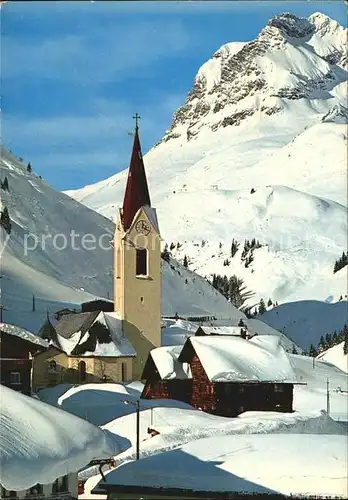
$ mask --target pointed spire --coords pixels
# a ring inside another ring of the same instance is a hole
[[[127,231],[131,225],[135,215],[140,208],[145,205],[151,206],[150,198],[141,150],[138,129],[138,119],[141,117],[137,114],[133,117],[136,121],[136,122],[132,154],[123,205],[123,222],[124,230]]]

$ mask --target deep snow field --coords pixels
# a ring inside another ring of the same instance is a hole
[[[133,484],[130,477],[145,481],[143,485],[169,484],[174,487],[186,484],[183,478],[184,470],[192,466],[194,472],[186,487],[196,487],[206,473],[214,484],[221,468],[229,473],[224,479],[225,488],[240,487],[245,483],[232,480],[236,475],[264,490],[290,493],[346,496],[345,483],[342,479],[342,469],[347,466],[346,437],[348,416],[348,376],[335,366],[319,360],[315,360],[299,355],[290,355],[298,380],[307,384],[295,386],[294,395],[294,413],[290,414],[271,412],[247,412],[234,419],[215,416],[196,410],[185,404],[168,400],[140,400],[140,458],[147,461],[136,463],[136,420],[133,404],[126,404],[139,398],[142,388],[139,382],[126,385],[116,384],[88,384],[84,386],[60,386],[40,391],[40,398],[88,420],[102,429],[115,435],[121,452],[115,457],[117,468],[112,480]],[[86,480],[84,498],[93,498],[90,492],[101,478],[96,467],[81,470],[79,477]],[[283,470],[280,464],[272,474],[265,474],[266,467],[275,469],[274,456],[278,448],[283,449],[280,462],[285,464]],[[326,412],[326,384],[329,378],[330,416]],[[156,429],[160,434],[151,438],[147,433],[148,427]],[[174,464],[183,453],[183,467]],[[236,466],[235,452],[230,452],[235,448],[240,449]],[[179,467],[175,474],[168,473],[170,461],[172,469]],[[265,448],[264,461],[261,470],[260,459]],[[291,480],[296,483],[297,490],[291,490]],[[205,465],[210,464],[205,473]]]

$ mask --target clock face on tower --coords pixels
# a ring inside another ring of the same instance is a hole
[[[147,235],[150,233],[151,229],[150,225],[146,220],[142,219],[141,219],[136,223],[135,228],[137,232],[142,234]]]

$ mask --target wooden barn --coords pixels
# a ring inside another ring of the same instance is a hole
[[[227,417],[234,417],[246,411],[270,411],[293,412],[293,387],[296,382],[296,377],[286,352],[279,344],[278,337],[269,335],[257,336],[249,340],[235,336],[206,336],[190,337],[183,346],[160,347],[151,351],[143,372],[146,383],[141,397],[146,399],[159,398],[168,398],[180,400],[209,413]]]
[[[16,326],[3,323],[0,323],[0,356],[1,384],[27,395],[31,395],[32,386],[31,382],[32,378],[32,362],[33,358],[36,354],[46,350],[48,346],[48,343],[30,332]]]
[[[191,403],[192,389],[192,380],[190,366],[186,363],[181,363],[178,359],[183,346],[162,346],[151,351],[148,357],[141,378],[147,380],[141,397],[147,399],[170,399],[179,400],[184,402]]]

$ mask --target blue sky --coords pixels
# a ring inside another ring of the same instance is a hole
[[[199,67],[224,43],[232,41],[248,41],[254,38],[273,15],[285,11],[303,17],[320,10],[345,25],[346,8],[342,2],[284,2],[247,1],[241,2],[101,2],[10,2],[3,5],[1,14],[2,36],[2,137],[4,145],[15,154],[31,162],[35,171],[54,187],[59,190],[77,188],[104,179],[128,166],[132,138],[126,133],[134,128],[133,113],[138,112],[142,117],[140,128],[142,145],[144,153],[163,136],[171,121],[172,114],[184,101]]]

